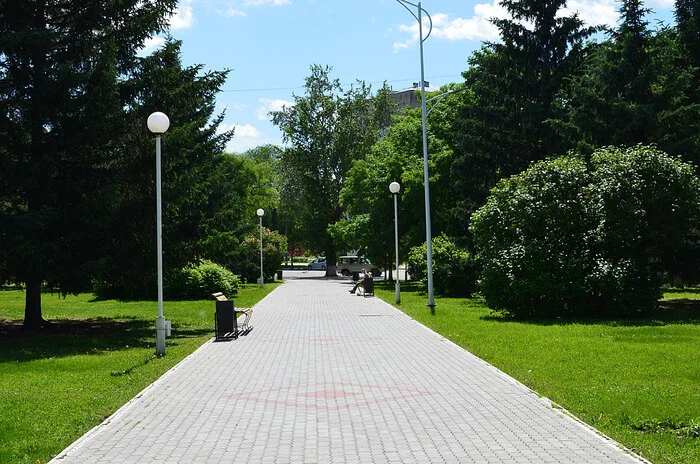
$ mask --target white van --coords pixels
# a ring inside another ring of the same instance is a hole
[[[348,255],[344,256],[340,256],[337,265],[337,272],[344,276],[349,276],[355,273],[371,272],[376,277],[381,275],[381,269],[374,267],[368,258],[352,255]]]

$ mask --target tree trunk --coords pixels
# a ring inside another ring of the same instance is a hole
[[[44,138],[44,124],[46,116],[43,114],[45,97],[47,87],[45,74],[46,70],[46,44],[44,39],[34,41],[31,45],[29,54],[33,65],[31,95],[29,113],[30,148],[29,169],[31,177],[31,183],[27,192],[27,212],[30,217],[41,211],[44,203],[43,189],[47,178],[43,162]],[[44,324],[41,308],[41,287],[42,279],[32,277],[27,279],[26,286],[25,313],[23,328],[28,329],[40,329]],[[34,18],[34,27],[42,32],[46,26],[45,12],[42,2],[38,2]],[[30,268],[29,275],[36,275],[35,271],[39,264],[35,262],[29,264]],[[36,242],[41,240],[38,227],[33,232],[34,237],[29,239]]]
[[[26,282],[25,314],[23,327],[26,329],[39,329],[44,325],[44,321],[42,317],[41,300],[41,282],[37,281],[38,282]]]
[[[337,276],[337,265],[336,267],[337,259],[337,253],[334,247],[329,239],[326,247],[326,277],[333,277]]]

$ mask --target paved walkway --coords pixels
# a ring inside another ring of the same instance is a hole
[[[257,305],[252,320],[254,329],[249,335],[230,342],[207,343],[109,418],[52,460],[53,464],[82,463],[346,463],[635,463],[644,462],[557,408],[508,376],[416,322],[379,299],[350,296],[348,280],[290,279]]]

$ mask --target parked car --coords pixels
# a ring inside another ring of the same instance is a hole
[[[327,267],[326,262],[326,258],[324,257],[320,257],[313,260],[313,261],[308,264],[307,269],[312,270],[323,270],[325,271]]]
[[[381,275],[382,270],[372,265],[371,261],[365,257],[350,255],[340,256],[337,265],[337,272],[344,276],[349,276],[354,273],[371,272],[376,277]]]

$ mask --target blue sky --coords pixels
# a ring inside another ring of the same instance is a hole
[[[269,120],[268,112],[290,104],[294,94],[303,95],[303,85],[312,64],[328,65],[333,69],[332,74],[346,89],[358,79],[370,83],[375,91],[385,80],[396,90],[409,87],[420,79],[417,21],[395,0],[180,0],[177,13],[170,20],[172,37],[183,41],[183,59],[186,65],[202,64],[205,70],[231,69],[228,79],[217,99],[218,109],[227,111],[223,129],[236,128],[235,137],[227,146],[229,152],[240,152],[265,143],[282,144],[281,133]],[[497,30],[487,22],[490,17],[503,17],[505,13],[498,0],[426,0],[421,3],[433,19],[433,32],[424,45],[426,80],[436,86],[461,81],[461,72],[466,69],[468,56],[485,41],[498,41]],[[590,24],[616,25],[618,3],[613,0],[569,0],[568,6]],[[673,0],[648,0],[646,6],[655,10],[655,16],[668,22],[672,20]],[[163,42],[163,37],[154,37],[146,44],[146,53]]]

